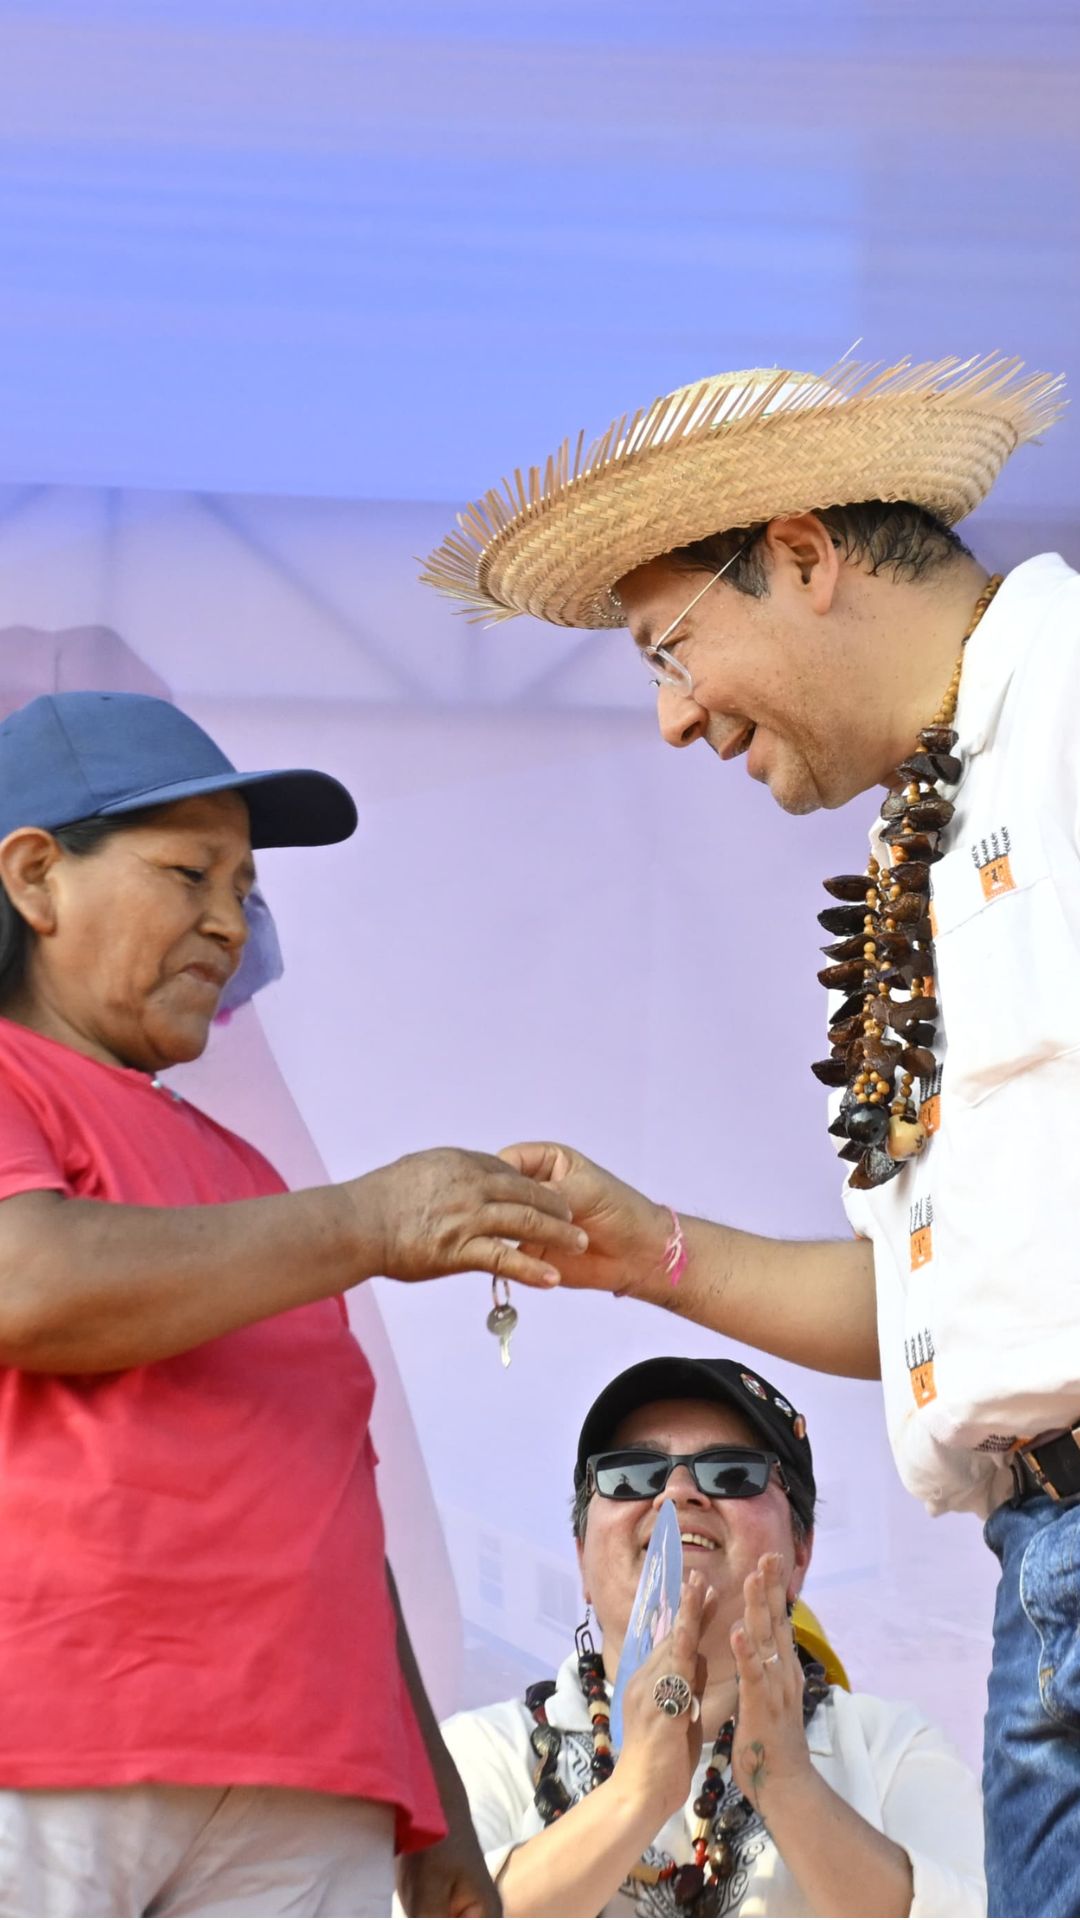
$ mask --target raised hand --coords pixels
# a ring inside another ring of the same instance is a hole
[[[568,1146],[551,1142],[526,1142],[502,1148],[500,1157],[522,1174],[549,1185],[568,1199],[575,1222],[588,1232],[588,1251],[576,1255],[551,1247],[565,1285],[614,1292],[631,1292],[663,1273],[664,1251],[672,1228],[671,1213]],[[529,1237],[528,1252],[542,1261],[549,1250],[546,1243]]]
[[[655,1807],[657,1829],[686,1802],[703,1744],[700,1711],[689,1710],[675,1717],[660,1710],[653,1695],[657,1681],[666,1674],[681,1674],[699,1706],[707,1681],[706,1663],[699,1647],[713,1619],[717,1597],[696,1569],[685,1582],[672,1630],[628,1682],[623,1699],[623,1744],[613,1779]]]
[[[803,1676],[788,1615],[781,1557],[776,1553],[763,1555],[744,1583],[744,1617],[730,1632],[739,1685],[737,1718],[731,1769],[738,1787],[763,1814],[776,1793],[806,1780],[812,1769],[803,1718]]]
[[[558,1285],[564,1260],[581,1256],[587,1245],[587,1233],[572,1221],[570,1199],[557,1188],[516,1172],[502,1158],[453,1148],[439,1148],[411,1154],[351,1184],[365,1209],[376,1203],[382,1254],[379,1270],[389,1277],[407,1281],[424,1280],[457,1272],[482,1271],[535,1286]]]

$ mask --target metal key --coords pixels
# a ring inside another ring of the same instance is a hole
[[[493,1305],[486,1319],[487,1329],[499,1339],[501,1364],[508,1368],[511,1362],[510,1340],[518,1322],[518,1313],[509,1300],[509,1285],[503,1280],[504,1296],[499,1298],[499,1282],[496,1277],[492,1286]]]
[[[507,1303],[495,1306],[488,1314],[486,1322],[488,1330],[498,1337],[500,1344],[502,1365],[507,1368],[511,1363],[510,1340],[518,1321],[517,1309]]]

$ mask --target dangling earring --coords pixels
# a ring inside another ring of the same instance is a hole
[[[592,1614],[591,1604],[587,1602],[585,1617],[575,1631],[575,1645],[579,1659],[592,1656],[596,1651],[591,1632]]]

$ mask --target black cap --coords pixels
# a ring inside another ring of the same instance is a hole
[[[623,1418],[644,1404],[665,1399],[713,1400],[738,1411],[768,1451],[775,1452],[785,1468],[791,1505],[805,1526],[812,1527],[816,1495],[812,1455],[804,1418],[755,1368],[735,1358],[703,1359],[660,1357],[636,1364],[619,1375],[599,1394],[586,1416],[580,1434],[574,1476],[575,1490],[584,1484],[588,1457],[604,1449]]]

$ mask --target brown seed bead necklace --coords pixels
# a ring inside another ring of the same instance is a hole
[[[824,909],[817,918],[826,931],[842,937],[822,949],[831,962],[817,976],[824,986],[849,993],[830,1021],[830,1058],[813,1063],[813,1071],[826,1086],[846,1089],[829,1132],[843,1141],[838,1156],[854,1163],[850,1185],[868,1189],[894,1178],[906,1160],[923,1150],[927,1136],[913,1098],[914,1079],[931,1080],[937,1065],[933,1048],[938,1018],[932,924],[929,911],[930,867],[944,855],[939,838],[955,812],[937,783],[957,784],[963,764],[952,752],[958,738],[953,727],[966,645],[1004,578],[999,574],[990,578],[977,599],[949,685],[930,725],[921,730],[915,751],[899,765],[881,811],[892,865],[882,866],[872,857],[864,874],[835,876],[824,883],[829,895],[845,904]]]

